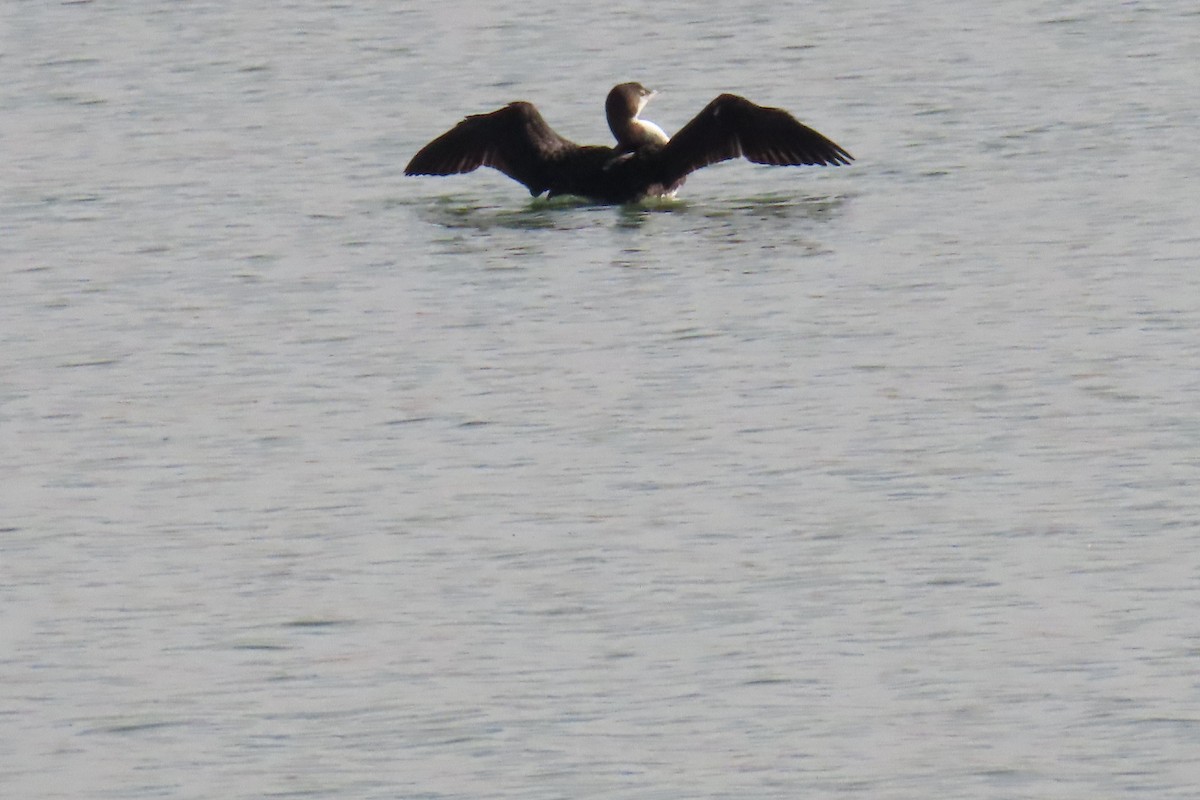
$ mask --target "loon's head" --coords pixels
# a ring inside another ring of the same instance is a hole
[[[621,148],[635,149],[644,144],[665,144],[668,140],[666,133],[654,123],[639,119],[638,116],[649,101],[657,93],[636,82],[628,82],[617,85],[610,91],[606,100],[606,117],[611,130]]]
[[[614,121],[626,121],[636,118],[643,108],[656,93],[637,82],[628,82],[616,85],[609,93],[606,102],[606,113],[611,126]]]

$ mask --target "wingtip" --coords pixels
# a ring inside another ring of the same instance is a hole
[[[423,149],[413,156],[405,167],[404,172],[405,176],[427,175],[431,174],[429,171],[428,158],[425,152],[428,148],[421,148]]]

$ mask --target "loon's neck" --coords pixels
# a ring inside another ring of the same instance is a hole
[[[662,128],[652,122],[635,117],[620,119],[609,118],[610,128],[618,143],[618,149],[627,150],[635,150],[646,145],[663,145],[669,141],[669,137]]]

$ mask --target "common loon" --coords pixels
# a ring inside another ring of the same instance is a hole
[[[742,156],[755,163],[774,165],[848,165],[854,158],[839,145],[798,121],[784,109],[763,107],[734,94],[720,94],[671,139],[660,127],[638,116],[654,93],[637,82],[615,85],[606,99],[606,119],[617,142],[615,147],[578,145],[553,131],[532,103],[519,101],[487,114],[471,115],[421,149],[406,166],[405,175],[446,175],[470,172],[482,166],[492,167],[526,186],[532,196],[575,195],[606,203],[626,203],[654,197],[673,196],[691,172],[711,164]]]

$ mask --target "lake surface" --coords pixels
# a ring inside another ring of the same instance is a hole
[[[1200,13],[1184,2],[818,3],[325,3],[300,0],[259,11],[235,2],[0,4],[0,566],[0,794],[7,798],[873,798],[1193,798],[1200,779],[1200,462]],[[675,203],[640,209],[532,201],[522,187],[489,170],[447,179],[402,177],[408,157],[463,116],[528,98],[564,136],[604,143],[603,95],[619,80],[638,80],[661,91],[644,115],[673,132],[722,90],[788,109],[856,155],[852,167],[784,169],[729,162],[693,175]]]

